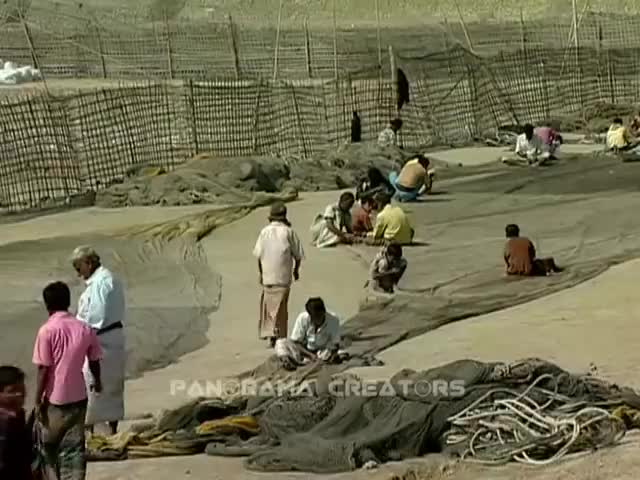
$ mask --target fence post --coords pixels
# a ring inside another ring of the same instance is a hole
[[[280,0],[277,24],[276,37],[274,57],[273,78],[274,81],[277,80],[278,72],[279,64],[278,66],[279,60],[279,50],[281,30],[281,24],[283,5],[283,0]]]
[[[166,38],[167,58],[169,74],[169,77],[172,81],[174,78],[174,74],[172,54],[171,36],[170,29],[169,21],[167,16],[165,14],[165,26]]]
[[[449,41],[449,29],[447,21],[445,17],[444,21],[444,25],[442,26],[443,32],[443,44],[445,52],[449,52],[451,48]],[[452,68],[450,55],[447,53],[446,57],[448,74],[451,75],[452,73]]]
[[[101,62],[102,74],[103,78],[106,79],[108,78],[107,75],[106,63],[104,51],[104,47],[102,39],[100,32],[100,28],[97,22],[93,22],[95,32],[98,42],[99,53]]]
[[[380,11],[379,6],[379,0],[375,0],[376,17],[377,25],[377,39],[378,59],[379,77],[382,78],[382,52],[381,29]]]
[[[308,25],[308,21],[306,18],[304,22],[305,43],[305,47],[306,65],[308,78],[312,78],[312,65],[311,56],[310,35]]]
[[[20,18],[28,45],[30,50],[31,57],[35,68],[39,71],[43,81],[45,90],[49,95],[48,85],[43,71],[42,70],[37,57],[36,51],[30,29],[21,11],[19,13]]]
[[[460,23],[462,27],[463,31],[468,47],[469,51],[474,52],[474,48],[471,37],[466,24],[463,17],[462,12],[459,5],[457,1],[455,1],[455,4],[459,18]]]
[[[252,132],[253,136],[252,141],[252,150],[254,154],[258,154],[258,141],[259,131],[258,133],[259,115],[260,107],[263,88],[263,82],[260,78],[258,85],[258,91],[256,97],[256,101],[254,110],[253,127]]]
[[[236,35],[235,27],[231,15],[228,15],[228,21],[230,42],[234,61],[234,67],[235,71],[236,79],[240,79],[241,75],[240,63],[239,58]]]
[[[526,31],[523,12],[523,10],[521,7],[520,12],[520,22],[521,44],[521,49],[525,55],[525,59],[527,56],[527,49],[526,45],[527,41],[526,36]]]
[[[582,110],[584,108],[583,89],[583,76],[580,53],[579,42],[579,24],[577,10],[577,0],[572,0],[572,8],[574,31],[574,40],[575,56],[576,66],[578,73],[578,91],[580,106]]]
[[[193,80],[189,78],[188,83],[188,90],[190,109],[190,117],[192,133],[193,143],[194,150],[192,154],[194,156],[200,153],[198,133],[197,128],[196,113],[196,109]]]
[[[332,13],[333,25],[333,42],[334,64],[334,78],[337,82],[339,77],[338,70],[337,33],[337,28],[336,5],[336,0],[333,0],[333,9]]]

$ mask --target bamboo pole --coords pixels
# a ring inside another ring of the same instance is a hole
[[[308,21],[306,18],[304,22],[305,44],[305,55],[307,72],[308,78],[312,78],[312,69],[311,54],[310,39],[310,35],[308,25]]]
[[[99,53],[101,62],[102,74],[103,78],[107,80],[107,76],[106,61],[104,51],[104,47],[101,34],[100,33],[100,29],[98,24],[94,21],[93,23],[95,32],[98,42]]]
[[[195,96],[193,80],[189,79],[188,83],[189,91],[189,102],[191,113],[190,117],[192,133],[193,137],[193,145],[194,149],[193,154],[194,156],[200,153],[198,133],[196,117],[196,111]]]
[[[333,39],[334,61],[334,77],[337,83],[338,77],[338,66],[337,43],[337,27],[336,4],[336,0],[333,0],[332,5],[333,29]]]
[[[37,57],[36,51],[30,29],[23,15],[22,10],[19,13],[20,18],[28,45],[34,66],[40,73],[47,94],[50,94],[45,76]]]
[[[378,65],[380,72],[380,77],[382,74],[382,51],[381,28],[381,24],[379,4],[379,0],[375,0],[376,17],[377,25],[377,38],[378,60]]]
[[[465,38],[470,52],[475,53],[474,48],[469,31],[468,30],[466,23],[464,19],[458,2],[455,0],[455,4],[459,18],[460,23],[462,27]]]
[[[527,49],[526,46],[526,29],[524,19],[523,9],[521,7],[520,10],[520,22],[521,44],[521,49],[525,54],[525,58],[526,56]]]
[[[334,75],[335,85],[334,108],[334,113],[335,123],[334,123],[336,135],[336,146],[339,147],[340,143],[339,121],[338,96],[340,92],[337,49],[337,23],[336,0],[333,0],[332,5],[333,33],[334,61]]]
[[[165,13],[164,21],[165,25],[166,38],[167,46],[166,44],[167,52],[167,64],[169,72],[169,77],[172,81],[174,78],[174,73],[172,53],[171,37],[169,21]]]
[[[577,0],[572,0],[572,7],[574,30],[574,41],[575,55],[576,67],[578,71],[578,91],[580,106],[582,108],[584,107],[583,90],[582,86],[583,81],[582,68],[580,59],[579,38],[579,26],[577,8]]]
[[[389,45],[388,49],[389,53],[391,73],[391,79],[393,95],[393,100],[394,104],[393,108],[395,113],[394,117],[399,118],[400,114],[400,111],[398,107],[398,71],[393,46]],[[398,144],[398,146],[402,146],[402,132],[401,130],[397,132],[398,137],[400,137]]]
[[[258,85],[258,91],[256,97],[254,112],[253,124],[252,135],[253,135],[252,142],[252,149],[254,154],[258,154],[258,139],[259,131],[258,133],[259,118],[260,118],[259,114],[262,94],[263,88],[263,83],[261,79]]]
[[[281,26],[283,6],[283,0],[280,0],[279,5],[278,17],[277,24],[276,39],[274,56],[273,79],[274,81],[277,80],[278,72],[279,64],[278,66],[279,60],[279,53],[281,30]]]
[[[232,19],[231,15],[227,15],[228,21],[230,43],[231,47],[234,61],[234,67],[236,79],[241,79],[241,72],[239,56],[236,35],[235,26]]]

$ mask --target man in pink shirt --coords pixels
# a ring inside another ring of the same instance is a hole
[[[535,135],[540,139],[552,158],[554,158],[557,151],[560,146],[563,142],[562,136],[556,132],[553,128],[547,126],[543,126],[535,129]]]
[[[71,298],[69,287],[64,282],[55,282],[48,285],[42,293],[49,316],[48,320],[38,331],[33,354],[33,362],[38,368],[36,403],[38,418],[42,428],[46,468],[53,478],[62,478],[66,480],[84,480],[86,471],[85,442],[85,419],[88,399],[83,372],[85,357],[88,361],[95,383],[90,387],[98,394],[101,390],[100,362],[101,350],[95,331],[68,312]]]

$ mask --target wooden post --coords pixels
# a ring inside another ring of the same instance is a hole
[[[379,0],[375,0],[376,17],[377,25],[377,38],[378,60],[378,66],[380,73],[380,78],[382,75],[382,51],[381,28],[380,12],[379,5]]]
[[[307,158],[308,152],[306,146],[306,141],[304,131],[302,124],[302,120],[295,90],[295,87],[292,83],[291,88],[292,96],[296,117],[296,121],[298,128],[300,145],[302,152],[303,158]]]
[[[237,42],[235,28],[231,15],[228,15],[228,21],[230,42],[234,61],[234,67],[236,79],[241,79],[241,73]]]
[[[585,107],[584,106],[583,91],[583,79],[581,62],[579,44],[579,26],[577,8],[577,0],[572,0],[572,7],[574,30],[574,41],[575,55],[576,67],[578,71],[578,90],[579,100],[581,108]]]
[[[310,39],[310,35],[308,25],[308,21],[306,18],[304,22],[305,43],[305,47],[306,65],[308,78],[312,78],[312,69],[311,54]]]
[[[339,78],[337,48],[337,23],[336,4],[336,0],[333,0],[332,5],[333,32],[334,66],[335,93],[334,102],[334,120],[336,139],[336,146],[339,147],[340,143],[340,132],[338,118],[339,120],[338,95],[340,92]]]
[[[259,121],[259,114],[261,99],[262,95],[263,85],[262,79],[259,80],[258,87],[258,91],[256,97],[256,101],[254,110],[253,127],[252,131],[253,135],[252,144],[252,149],[254,154],[258,154],[258,137],[259,133],[258,129]]]
[[[389,49],[389,53],[391,73],[391,79],[393,96],[393,105],[394,117],[399,118],[400,112],[398,108],[398,71],[394,52],[392,47],[390,44]],[[398,137],[400,137],[398,142],[398,146],[402,146],[402,130],[397,132]]]
[[[169,72],[169,77],[172,81],[174,78],[174,74],[172,54],[171,35],[170,31],[170,27],[168,18],[165,13],[165,25],[167,48],[167,64]]]
[[[190,116],[194,151],[192,152],[194,156],[200,153],[199,144],[196,116],[196,107],[193,80],[189,79],[188,83],[189,91],[189,102],[190,106],[191,114]]]
[[[281,25],[283,5],[283,0],[280,0],[279,4],[279,8],[277,24],[276,39],[274,56],[273,79],[274,81],[277,80],[278,72],[279,50],[281,30]]]
[[[468,47],[469,51],[473,53],[474,51],[474,47],[468,30],[458,3],[457,0],[455,0],[455,4],[459,18],[465,37]]]
[[[104,52],[104,47],[102,39],[100,32],[100,28],[97,22],[93,21],[96,36],[98,41],[98,45],[100,57],[102,72],[103,79],[107,79],[107,75],[106,62]]]
[[[616,101],[615,82],[615,78],[613,65],[609,51],[607,49],[607,67],[608,81],[611,94],[611,104],[615,105]]]
[[[521,49],[525,54],[525,58],[526,56],[526,50],[527,52],[526,43],[526,31],[525,27],[523,10],[521,7],[520,12],[520,20],[521,42]]]
[[[338,70],[337,35],[337,28],[336,5],[336,0],[333,0],[332,4],[333,8],[332,7],[333,27],[333,38],[334,60],[334,77],[337,83],[339,77]]]
[[[452,48],[450,42],[450,30],[448,22],[446,17],[444,17],[443,22],[444,22],[443,29],[443,41],[446,53]],[[447,67],[449,75],[451,75],[453,71],[452,66],[450,55],[447,55]]]
[[[27,41],[34,66],[40,73],[41,77],[43,81],[46,93],[50,94],[45,76],[42,70],[38,60],[32,36],[28,25],[26,21],[23,16],[22,12],[20,10],[19,15],[22,23],[25,36]]]

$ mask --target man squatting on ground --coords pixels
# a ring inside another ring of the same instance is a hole
[[[288,369],[293,369],[308,362],[318,360],[330,363],[336,359],[340,343],[340,320],[334,313],[327,311],[323,300],[318,297],[308,299],[305,306],[305,311],[299,314],[295,322],[294,327],[289,338],[276,340],[275,352],[283,366]]]
[[[406,260],[403,256],[402,247],[398,244],[392,243],[382,248],[375,257],[370,267],[370,280],[366,283],[371,286],[374,291],[381,291],[387,293],[394,293],[395,288],[404,274],[408,265]]]

